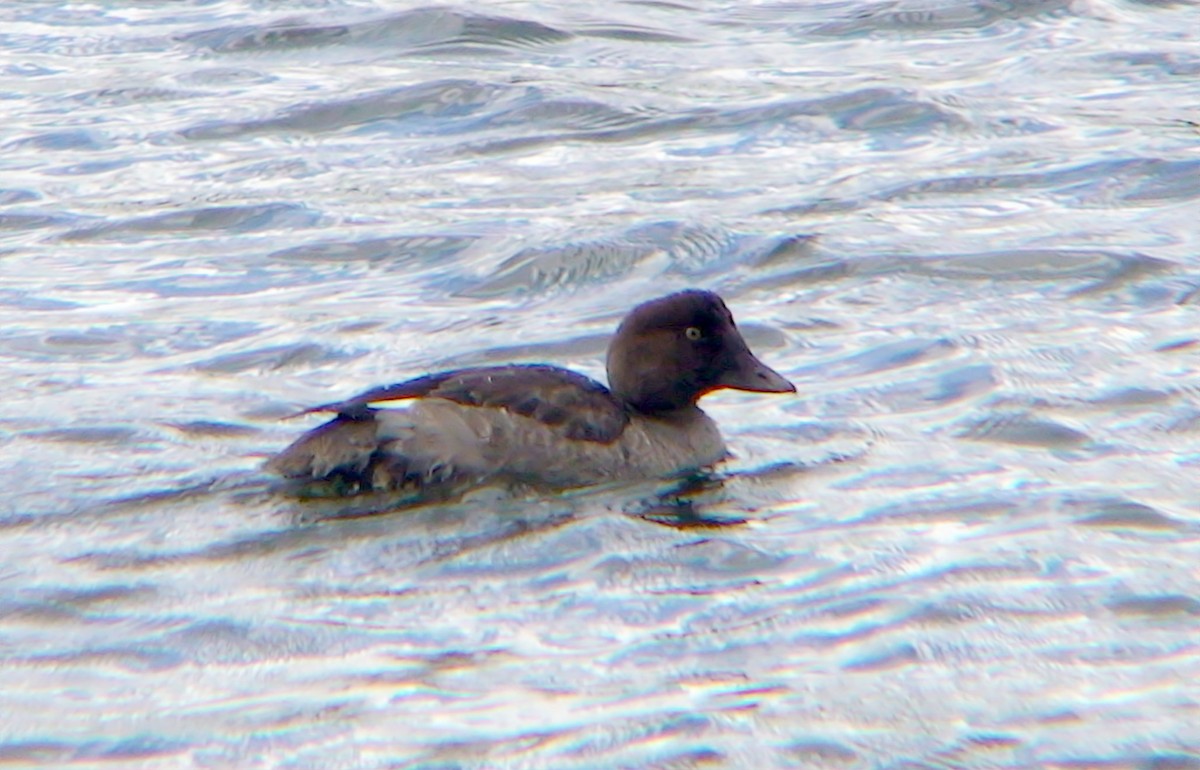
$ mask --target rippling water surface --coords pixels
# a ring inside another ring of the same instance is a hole
[[[1025,767],[1200,768],[1200,10],[1193,2],[924,0],[813,2],[410,3],[236,0],[74,4],[29,0],[0,8],[0,377],[0,765],[33,767],[524,768]],[[689,285],[721,291],[762,357],[799,384],[797,397],[724,394],[707,399],[736,456],[700,485],[644,484],[517,500],[488,496],[396,514],[336,503],[302,504],[271,494],[259,465],[310,424],[284,415],[439,367],[513,360],[558,363],[600,377],[605,339],[631,303]]]

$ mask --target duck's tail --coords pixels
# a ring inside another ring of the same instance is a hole
[[[468,480],[477,481],[487,474],[479,437],[470,427],[462,412],[469,408],[448,403],[401,410],[366,409],[342,414],[305,434],[265,464],[265,470],[308,486],[312,482],[330,482],[337,495],[373,491],[416,491],[433,496],[442,496]]]

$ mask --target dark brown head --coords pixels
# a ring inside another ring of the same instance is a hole
[[[621,399],[643,412],[660,412],[692,405],[706,393],[723,388],[761,392],[795,392],[795,386],[755,357],[738,331],[731,314],[720,297],[708,291],[688,290],[650,301],[635,307],[621,323],[608,349],[607,370],[610,389]]]

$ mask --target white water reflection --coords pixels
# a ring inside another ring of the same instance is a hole
[[[592,7],[499,3],[480,9],[336,3],[269,4],[228,1],[84,6],[25,3],[1,11],[0,78],[9,115],[0,140],[0,363],[9,395],[0,408],[0,760],[16,766],[468,768],[1000,766],[1200,767],[1197,467],[1200,463],[1196,128],[1199,14],[1190,4],[932,3],[695,6],[639,2]],[[302,504],[271,494],[258,465],[309,425],[291,412],[439,367],[544,360],[600,377],[606,337],[632,303],[686,285],[722,292],[754,349],[801,387],[791,400],[730,393],[708,400],[736,456],[708,477],[509,501],[484,492],[459,503],[388,514],[386,499]]]

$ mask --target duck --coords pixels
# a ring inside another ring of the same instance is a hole
[[[346,496],[367,493],[406,493],[419,500],[446,499],[486,485],[561,490],[613,482],[679,477],[715,465],[728,455],[718,425],[697,404],[704,395],[723,389],[768,393],[796,393],[794,384],[753,355],[722,298],[712,292],[692,288],[638,304],[623,318],[609,344],[606,358],[607,386],[570,369],[544,364],[516,364],[453,369],[370,389],[343,401],[315,406],[299,414],[328,413],[335,415],[268,460],[265,469],[312,496]],[[380,405],[407,401],[401,408]]]

